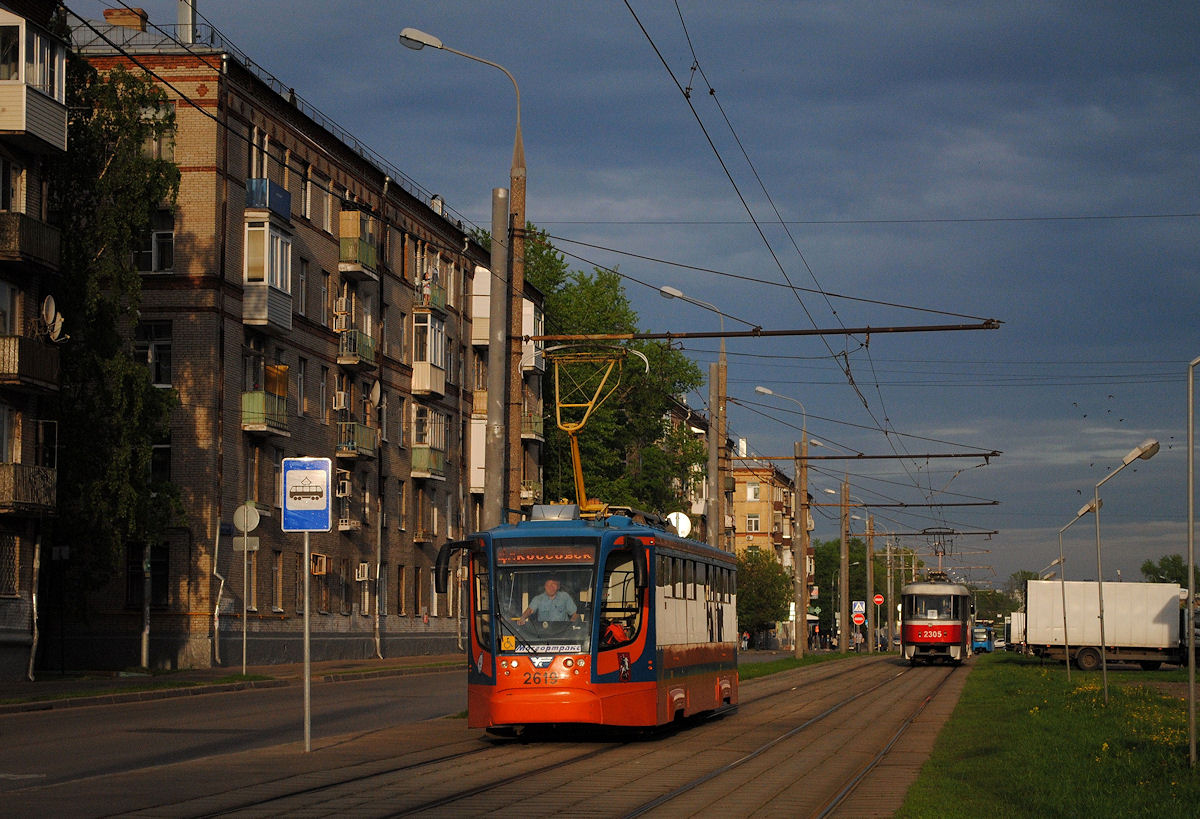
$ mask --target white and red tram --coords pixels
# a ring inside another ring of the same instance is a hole
[[[973,609],[971,592],[966,586],[941,579],[935,574],[929,581],[906,584],[902,589],[901,630],[901,648],[903,656],[912,663],[941,661],[957,664],[962,662],[969,654]]]

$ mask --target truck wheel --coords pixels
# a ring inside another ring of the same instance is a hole
[[[1160,661],[1141,661],[1139,664],[1142,669],[1148,671],[1154,671],[1159,669],[1162,664]]]
[[[1079,669],[1085,671],[1093,671],[1099,668],[1101,664],[1101,658],[1097,649],[1093,648],[1083,648],[1076,653],[1075,660],[1076,664]]]

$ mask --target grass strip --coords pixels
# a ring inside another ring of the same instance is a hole
[[[1063,664],[1045,664],[1019,655],[1000,654],[977,657],[959,702],[897,816],[918,817],[1138,816],[1193,815],[1200,804],[1200,775],[1189,767],[1186,694],[1164,692],[1154,684],[1179,680],[1181,672],[1109,671],[1109,704],[1105,706],[1100,673],[1073,672],[1069,683]]]

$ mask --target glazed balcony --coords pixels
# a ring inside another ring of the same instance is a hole
[[[0,513],[15,514],[47,514],[55,511],[57,474],[54,468],[29,465],[20,463],[0,463]]]
[[[289,437],[287,410],[287,397],[277,395],[264,391],[242,392],[241,399],[242,425],[243,431],[258,435]]]
[[[0,216],[0,263],[35,264],[51,272],[58,271],[60,263],[61,233],[59,229],[23,213],[3,212]]]
[[[58,347],[34,338],[22,336],[0,337],[0,385],[38,392],[56,392],[60,385],[60,363]]]

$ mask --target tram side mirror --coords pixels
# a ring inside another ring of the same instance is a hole
[[[449,564],[454,552],[470,547],[469,541],[449,541],[440,548],[435,563],[435,589],[438,594],[446,593],[448,585]]]
[[[634,581],[636,589],[645,589],[649,583],[647,559],[648,551],[644,540],[637,538],[627,538],[627,544],[633,553],[634,575]]]

